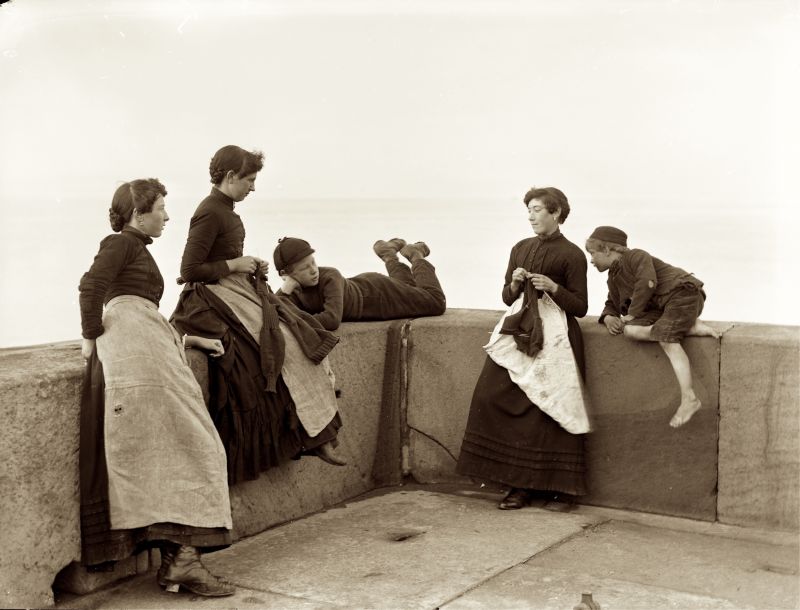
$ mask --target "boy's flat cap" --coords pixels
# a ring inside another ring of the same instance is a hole
[[[593,232],[589,238],[612,243],[627,247],[627,235],[624,231],[612,226],[598,226]]]
[[[273,255],[275,265],[278,272],[283,271],[293,264],[301,260],[305,257],[315,252],[308,242],[300,238],[286,237],[282,237],[279,241]]]

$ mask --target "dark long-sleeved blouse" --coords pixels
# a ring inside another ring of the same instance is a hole
[[[586,315],[588,307],[587,274],[587,262],[586,257],[580,248],[568,240],[560,232],[548,238],[532,237],[518,242],[512,249],[502,292],[503,302],[510,306],[520,294],[513,294],[510,287],[513,271],[520,266],[529,271],[547,276],[560,286],[556,293],[549,293],[552,298],[568,316],[579,317]]]
[[[239,215],[234,212],[234,201],[215,187],[211,192],[199,205],[191,219],[188,236],[181,263],[181,278],[187,282],[214,282],[228,275],[231,271],[225,261],[243,256],[245,229]]]
[[[145,298],[158,305],[163,294],[164,284],[161,273],[146,246],[152,243],[152,238],[127,226],[118,234],[109,235],[101,241],[99,250],[89,271],[82,276],[79,284],[82,336],[87,339],[94,339],[103,334],[102,316],[103,306],[116,296],[125,295],[133,295]]]
[[[554,301],[567,315],[568,337],[581,374],[585,372],[582,335],[576,319],[586,315],[588,307],[587,272],[587,260],[582,250],[558,232],[550,236],[527,238],[514,245],[511,252],[502,293],[503,301],[508,305],[512,305],[520,293],[513,294],[510,287],[513,271],[520,266],[529,271],[547,276],[560,286],[555,293],[548,293]]]

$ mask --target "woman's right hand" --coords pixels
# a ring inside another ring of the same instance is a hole
[[[511,286],[512,290],[517,291],[527,278],[528,272],[525,268],[519,267],[512,272]]]
[[[243,256],[235,259],[231,259],[226,261],[231,272],[239,272],[251,274],[255,273],[263,261],[257,257],[249,256]]]
[[[87,360],[91,357],[95,347],[95,339],[87,339],[83,338],[81,346],[81,353],[84,359]]]

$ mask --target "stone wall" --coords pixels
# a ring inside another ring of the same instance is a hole
[[[587,503],[756,527],[797,530],[800,501],[800,365],[800,328],[737,324],[720,339],[692,338],[685,342],[704,407],[680,430],[667,425],[678,401],[677,383],[658,345],[641,344],[610,336],[593,318],[581,321],[586,344],[587,378],[594,432],[587,439],[590,491]],[[474,385],[485,358],[482,348],[500,314],[493,311],[449,310],[443,317],[343,325],[331,360],[342,395],[338,402],[344,423],[339,451],[350,463],[338,469],[313,458],[293,462],[231,489],[235,537],[249,536],[274,525],[333,505],[372,489],[401,482],[404,474],[424,483],[452,479]],[[60,571],[59,586],[78,592],[86,592],[117,578],[150,569],[157,558],[146,553],[119,564],[112,574],[89,574],[74,562],[80,557],[77,462],[79,396],[83,365],[77,342],[24,349],[0,350],[0,407],[5,424],[0,432],[0,458],[4,466],[0,480],[0,607],[46,606],[52,603],[51,584]],[[205,359],[198,352],[191,355],[195,373],[203,380]]]
[[[715,520],[716,506],[720,341],[708,338],[692,338],[684,342],[694,370],[696,389],[704,406],[686,426],[676,430],[667,425],[679,402],[679,390],[668,360],[658,345],[632,342],[620,336],[613,337],[592,318],[582,321],[587,367],[587,384],[593,433],[586,438],[590,494],[581,501],[586,503],[709,520]],[[409,415],[411,472],[421,483],[452,479],[474,387],[486,355],[480,347],[485,344],[501,312],[451,310],[443,317],[414,320],[411,333],[412,347],[409,360]]]

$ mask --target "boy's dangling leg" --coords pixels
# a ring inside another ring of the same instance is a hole
[[[679,343],[658,342],[669,359],[677,378],[681,391],[681,402],[669,425],[674,428],[679,427],[688,422],[691,418],[701,407],[701,402],[696,396],[693,387],[690,363],[687,354]]]
[[[688,357],[680,343],[659,341],[659,344],[667,356],[678,380],[681,392],[681,402],[676,412],[670,422],[670,427],[679,427],[689,421],[696,411],[701,408],[701,403],[694,393],[690,364]],[[624,335],[628,338],[643,341],[655,341],[651,334],[652,326],[624,326]]]

